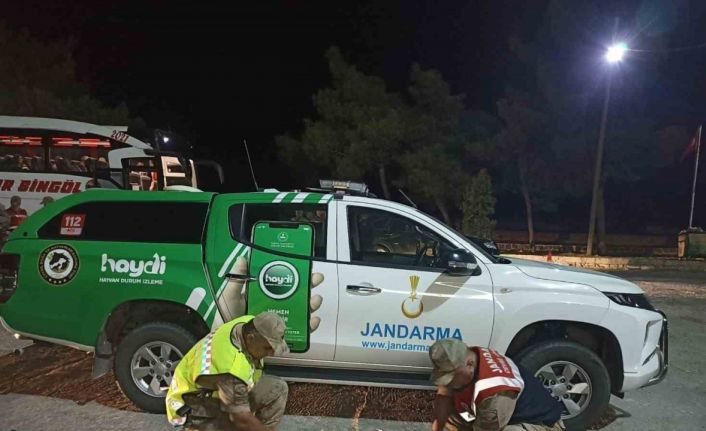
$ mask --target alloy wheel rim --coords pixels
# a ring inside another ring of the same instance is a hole
[[[575,417],[582,413],[587,407],[590,402],[592,394],[592,387],[591,380],[587,372],[581,366],[569,361],[554,361],[543,366],[535,374],[535,376],[556,400],[561,402],[564,408],[562,415],[562,419],[570,419]]]
[[[177,348],[169,343],[161,341],[155,341],[143,345],[134,353],[131,362],[131,375],[134,383],[144,394],[154,397],[164,397],[170,385],[176,367],[183,356],[182,352]]]

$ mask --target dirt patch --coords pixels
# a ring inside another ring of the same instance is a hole
[[[107,406],[126,410],[139,411],[122,393],[115,382],[112,373],[95,380],[91,379],[93,356],[81,351],[39,342],[25,349],[22,355],[11,354],[0,357],[0,367],[3,371],[0,375],[0,394],[15,393],[49,396],[73,400],[80,404],[94,401]]]
[[[17,393],[48,396],[72,400],[82,404],[92,401],[121,410],[139,411],[121,392],[111,373],[95,380],[91,379],[93,356],[84,352],[37,341],[20,355],[11,354],[0,357],[0,394]],[[432,416],[432,403],[434,395],[433,391],[407,390],[371,387],[289,383],[290,393],[286,414],[304,416],[323,416],[421,422],[429,422]],[[610,412],[598,424],[602,427],[615,420],[615,414]]]
[[[287,410],[287,414],[309,416],[328,416],[421,422],[428,422],[432,416],[432,401],[435,395],[430,391],[408,390],[387,388],[348,386],[338,386],[297,383],[290,383],[290,395]]]
[[[77,350],[36,341],[20,355],[11,354],[0,357],[0,394],[15,393],[48,396],[72,400],[80,404],[94,401],[109,407],[132,411],[140,411],[121,392],[112,372],[96,380],[91,379],[93,356]],[[297,383],[291,383],[287,414],[309,416],[357,417],[414,421],[427,421],[431,414],[431,393],[424,391],[411,391],[353,386],[337,386]]]

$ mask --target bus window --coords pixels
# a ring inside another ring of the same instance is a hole
[[[71,137],[67,135],[62,137],[52,137],[51,142],[49,163],[48,170],[51,172],[92,174],[95,169],[108,169],[108,153],[111,149],[111,144],[107,139],[93,138],[81,138]]]
[[[2,135],[0,138],[0,171],[23,172],[41,172],[45,170],[44,150],[42,146],[42,138],[38,136],[14,136]]]

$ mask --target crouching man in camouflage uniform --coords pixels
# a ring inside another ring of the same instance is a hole
[[[461,341],[454,339],[437,340],[430,348],[429,353],[433,366],[432,379],[438,388],[434,406],[434,421],[432,425],[432,431],[450,430],[469,431],[564,431],[564,426],[561,420],[562,405],[550,395],[533,375],[507,357],[489,348],[467,346]]]
[[[167,417],[171,424],[190,430],[210,431],[241,430],[271,430],[276,428],[284,413],[288,392],[287,384],[279,378],[262,375],[263,358],[288,352],[288,348],[284,340],[285,324],[277,314],[267,312],[254,316],[244,316],[228,322],[198,342],[183,358],[177,367],[166,398]]]

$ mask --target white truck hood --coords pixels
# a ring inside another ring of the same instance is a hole
[[[507,259],[516,267],[525,274],[534,278],[554,281],[574,283],[582,284],[591,286],[603,292],[626,293],[630,293],[639,294],[644,293],[640,287],[629,281],[616,276],[600,272],[568,266],[553,264],[512,257]]]

